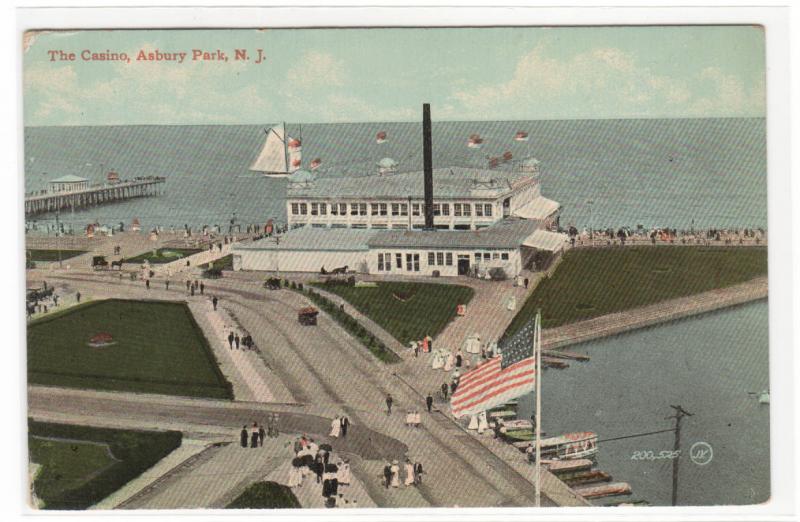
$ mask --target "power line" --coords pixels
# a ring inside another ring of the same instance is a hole
[[[596,443],[599,443],[613,441],[631,438],[640,437],[656,434],[670,432],[674,432],[676,428],[670,428],[666,429],[638,434],[628,435],[617,437],[601,440]]]

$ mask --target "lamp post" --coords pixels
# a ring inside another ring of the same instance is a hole
[[[586,203],[589,209],[589,213],[590,235],[590,240],[593,246],[593,218],[592,212],[593,200],[587,200]]]

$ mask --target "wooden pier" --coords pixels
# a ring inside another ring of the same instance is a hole
[[[142,177],[127,181],[90,187],[83,190],[64,192],[48,192],[36,195],[30,195],[25,197],[25,217],[61,210],[75,210],[103,204],[122,201],[133,198],[153,196],[159,194],[159,186],[165,182],[166,178],[162,177]]]

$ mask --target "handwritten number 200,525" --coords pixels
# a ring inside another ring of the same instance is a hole
[[[656,454],[655,452],[651,451],[634,451],[631,457],[631,460],[649,460],[651,461],[665,459],[673,459],[677,458],[680,454],[680,450],[672,451],[668,451],[664,450],[666,451],[661,451]]]

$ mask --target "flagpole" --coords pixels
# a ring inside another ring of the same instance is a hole
[[[541,507],[541,415],[541,378],[542,374],[541,369],[541,315],[540,310],[537,310],[535,326],[534,347],[535,352],[536,378],[536,423],[535,430],[536,452],[535,456],[536,460],[536,475],[535,479],[536,495],[536,507]]]

